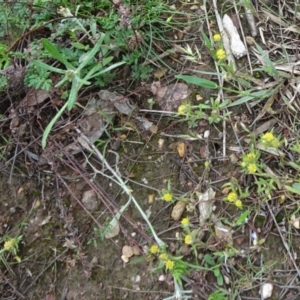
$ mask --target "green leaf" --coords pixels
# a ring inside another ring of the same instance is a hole
[[[82,84],[79,83],[78,78],[79,77],[75,76],[72,81],[71,91],[67,102],[67,107],[69,111],[72,109],[77,99],[78,92],[82,85]]]
[[[76,71],[78,71],[78,72],[84,68],[89,62],[92,58],[93,59],[99,50],[102,44],[105,37],[105,36],[103,33],[91,51],[89,51],[89,53],[82,63],[79,66]]]
[[[207,254],[205,254],[204,257],[204,261],[208,264],[212,266],[215,266],[215,262],[211,255]]]
[[[293,183],[292,187],[296,190],[300,192],[300,183]]]
[[[201,34],[205,43],[205,46],[211,50],[213,47],[212,48],[212,43],[206,34],[202,31],[201,30]]]
[[[217,278],[217,282],[219,286],[223,286],[224,283],[222,274],[220,274]]]
[[[33,64],[38,67],[40,67],[46,70],[62,74],[65,74],[66,72],[66,71],[61,69],[50,66],[42,62],[36,60],[32,62],[34,63]]]
[[[213,271],[216,278],[217,277],[220,275],[220,269],[219,268],[215,268],[217,269],[213,269],[215,270]]]
[[[268,52],[263,50],[260,46],[259,44],[255,43],[256,46],[258,50],[262,57],[262,58],[267,66],[265,69],[265,70],[269,75],[274,76],[278,76],[278,72],[274,66],[274,65],[270,59],[268,55]]]
[[[42,139],[42,148],[44,149],[46,145],[47,138],[49,135],[53,126],[56,122],[58,119],[63,113],[67,107],[68,102],[67,101],[64,105],[58,112],[50,122],[47,126],[43,134]]]
[[[234,102],[226,106],[228,107],[226,108],[235,106],[248,102],[249,100],[253,100],[259,98],[266,98],[270,96],[276,92],[275,90],[271,90],[267,91],[265,90],[260,91],[254,92],[246,96],[241,98]],[[247,92],[246,90],[244,93]]]
[[[64,64],[68,69],[74,69],[74,67],[67,61],[65,57],[60,54],[56,45],[52,43],[47,39],[43,38],[42,41],[42,43],[44,47],[49,53],[52,57]]]
[[[95,77],[107,72],[111,70],[124,64],[126,63],[124,62],[120,62],[116,63],[99,72],[93,75],[95,76],[92,77]]]
[[[246,211],[242,213],[236,221],[235,224],[235,226],[238,226],[244,224],[246,219],[247,218],[249,214],[249,210],[246,210]]]
[[[175,75],[175,78],[181,79],[188,83],[192,84],[206,88],[213,89],[217,89],[218,87],[218,86],[215,82],[201,78],[195,76],[183,75]]]
[[[300,195],[300,190],[297,189],[300,188],[296,186],[296,188],[285,185],[284,187],[287,188],[285,189],[293,193]]]
[[[85,77],[85,78],[83,79],[88,80],[94,77],[99,75],[100,74],[95,72],[97,72],[101,69],[103,69],[103,67],[111,61],[114,57],[112,56],[110,57],[104,58],[102,62],[95,65],[88,73]]]
[[[89,48],[89,46],[87,45],[83,45],[82,43],[78,42],[74,42],[70,44],[75,48],[79,49],[80,50],[88,50]]]

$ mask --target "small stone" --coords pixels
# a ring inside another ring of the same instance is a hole
[[[98,200],[96,195],[94,191],[92,190],[91,190],[84,192],[84,193],[81,201],[87,210],[92,211],[96,210],[98,207]]]
[[[190,8],[191,11],[195,11],[199,9],[200,8],[196,5],[192,5]]]
[[[260,293],[260,294],[262,297],[262,299],[267,299],[271,297],[272,296],[273,286],[271,283],[264,283],[261,288]]]
[[[163,274],[159,276],[158,280],[161,282],[165,281],[166,279],[165,274],[164,276]]]
[[[133,254],[133,250],[131,246],[129,246],[125,245],[124,247],[123,245],[122,252],[123,255],[128,257],[128,258],[132,257],[134,253]]]
[[[183,213],[187,205],[187,202],[179,201],[178,201],[175,205],[172,210],[171,216],[173,220],[178,221],[181,217],[181,216]]]

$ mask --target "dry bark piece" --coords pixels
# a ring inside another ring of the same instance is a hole
[[[238,33],[237,29],[233,23],[232,19],[226,14],[225,14],[223,18],[223,23],[224,29],[226,32],[230,40],[230,45],[231,51],[236,58],[238,59],[246,55],[247,54],[247,50],[240,37]]]
[[[158,82],[153,82],[151,86],[151,90],[154,95],[156,96],[156,100],[160,107],[165,111],[173,111],[177,110],[178,106],[190,95],[191,91],[186,84],[182,83],[170,84],[172,85],[165,86],[161,86],[161,84],[158,80]]]
[[[211,216],[213,209],[213,205],[215,196],[215,192],[211,187],[208,189],[203,193],[197,193],[198,195],[198,201],[199,215],[199,219],[200,225],[203,225],[206,220]]]

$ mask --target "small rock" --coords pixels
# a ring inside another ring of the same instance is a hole
[[[195,11],[199,9],[200,8],[196,5],[192,5],[190,8],[191,11]]]
[[[165,275],[164,276],[163,274],[159,276],[158,280],[161,282],[165,281],[166,280]]]
[[[91,190],[84,192],[84,193],[81,201],[87,210],[92,211],[96,210],[98,207],[98,200],[96,195],[94,191],[92,190]]]
[[[187,205],[187,202],[179,201],[175,204],[175,205],[172,210],[171,216],[173,220],[177,221],[179,220]]]
[[[264,283],[261,288],[260,293],[262,297],[262,299],[267,299],[271,297],[272,296],[273,286],[271,283]]]

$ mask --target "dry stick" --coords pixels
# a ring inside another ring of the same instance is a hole
[[[82,176],[88,185],[94,190],[97,195],[103,202],[113,216],[116,213],[112,210],[120,210],[120,208],[118,204],[106,194],[106,192],[95,182],[93,182],[84,176],[82,174]],[[132,220],[125,214],[121,215],[128,223],[139,231],[140,235],[144,237],[146,241],[150,239],[148,235],[143,231],[139,230],[137,224]],[[68,160],[73,164],[71,165],[64,161],[64,165],[65,164],[73,170],[79,173],[79,175],[81,171],[75,164],[68,156]],[[95,173],[99,173],[88,160],[88,158],[84,152],[83,153],[83,154],[91,167],[94,171]],[[104,175],[105,177],[105,174],[101,174],[102,176]],[[75,200],[78,201],[78,199]]]
[[[292,254],[289,249],[289,247],[284,238],[282,234],[279,226],[278,225],[275,217],[268,202],[266,202],[267,205],[270,213],[274,222],[279,233],[283,244],[288,253],[291,260],[296,270],[299,277],[300,279],[300,271],[296,263]]]
[[[76,132],[81,136],[86,143],[87,144],[86,146],[87,150],[92,151],[112,174],[114,176],[109,176],[110,179],[117,183],[124,191],[128,196],[129,200],[128,201],[124,206],[123,209],[129,205],[131,201],[132,201],[145,221],[149,227],[154,238],[159,247],[164,247],[166,244],[159,238],[147,216],[141,207],[138,202],[132,194],[132,192],[126,185],[122,178],[117,166],[116,167],[116,171],[112,168],[104,157],[94,145],[79,129],[75,127]],[[118,160],[118,155],[115,151],[110,151],[110,152],[115,154]],[[103,175],[107,177],[108,177],[107,175],[102,172],[98,171],[99,172]],[[96,169],[88,162],[94,170]]]

